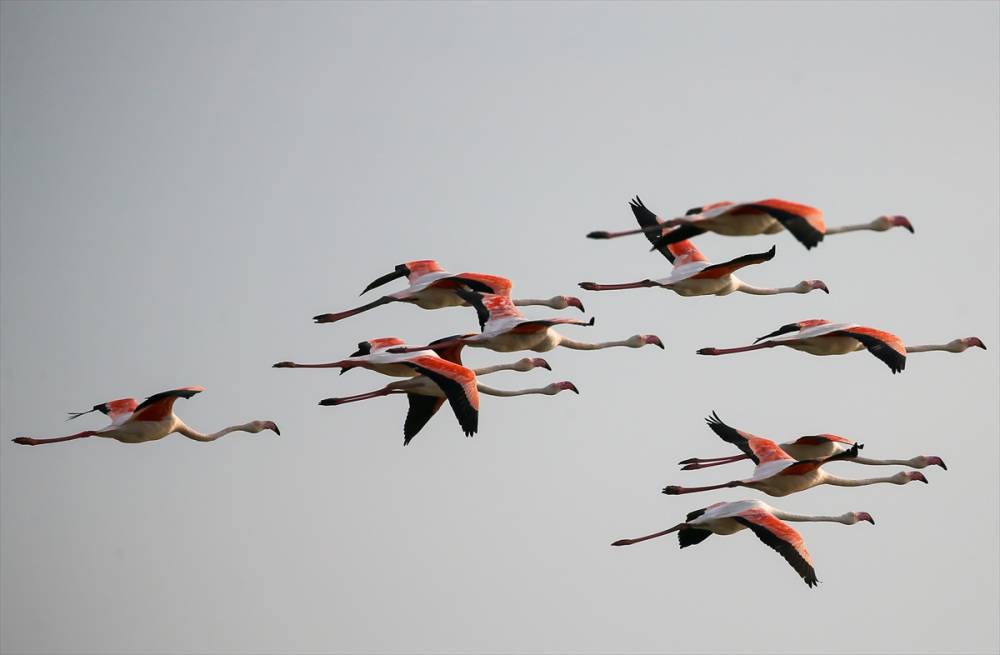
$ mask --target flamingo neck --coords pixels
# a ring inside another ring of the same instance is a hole
[[[919,464],[919,458],[903,459],[875,459],[859,457],[849,459],[850,462],[866,465],[872,465],[876,466],[881,465],[897,465],[915,467]]]
[[[640,347],[645,344],[635,345],[629,340],[625,340],[594,343],[589,343],[577,341],[560,335],[559,345],[568,348],[578,350],[596,350],[614,347]]]
[[[741,292],[753,295],[772,295],[788,293],[802,293],[804,292],[797,287],[767,288],[756,287],[741,281],[737,290]]]
[[[954,353],[961,352],[961,350],[949,344],[928,344],[930,345],[906,346],[906,353],[915,353],[935,351],[953,352]]]
[[[853,514],[849,513],[838,516],[818,516],[802,515],[780,511],[781,510],[773,510],[772,514],[779,519],[792,522],[834,522],[847,525],[855,523],[856,520]]]
[[[238,431],[247,432],[258,432],[259,430],[254,429],[254,422],[230,426],[210,434],[204,434],[190,427],[178,420],[178,424],[173,431],[194,440],[202,442],[210,442],[218,439],[227,434]]]
[[[826,474],[823,480],[823,484],[827,484],[835,486],[852,487],[864,486],[881,483],[906,484],[894,476],[878,478],[852,479],[841,478],[837,476]]]
[[[554,395],[553,390],[548,387],[516,390],[503,390],[494,388],[481,384],[477,383],[477,387],[480,393],[493,396],[504,397],[511,397],[516,396],[537,394],[544,395]]]
[[[839,226],[831,227],[827,227],[825,231],[825,235],[837,234],[855,231],[875,230],[874,224],[870,222],[866,223]]]

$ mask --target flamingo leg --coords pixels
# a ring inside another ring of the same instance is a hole
[[[744,486],[742,482],[738,481],[733,481],[725,483],[700,487],[684,487],[671,485],[663,488],[662,493],[669,495],[679,495],[725,488],[730,488],[740,486]]]
[[[619,546],[630,545],[651,539],[666,535],[684,528],[687,527],[687,523],[681,523],[669,529],[641,537],[629,539],[623,539],[616,541],[611,544],[613,546]]]
[[[63,437],[39,439],[27,437],[21,437],[11,440],[15,443],[22,445],[39,445],[53,443],[63,442],[93,436],[99,433],[93,431],[84,431],[76,434]]]
[[[354,362],[339,361],[323,364],[301,364],[289,361],[282,361],[271,366],[274,368],[331,368],[346,367],[351,364],[357,364]]]
[[[715,462],[726,461],[735,461],[749,458],[744,454],[742,455],[737,455],[717,457],[707,458],[688,458],[677,463],[681,465],[695,463]]]
[[[717,458],[713,460],[701,460],[697,459],[689,460],[685,460],[687,463],[683,466],[681,470],[695,470],[712,467],[743,460],[748,459],[747,455],[740,455],[727,458]]]
[[[668,226],[666,223],[663,224],[636,229],[615,232],[605,231],[593,231],[587,234],[587,238],[596,239],[609,239],[655,231],[661,230]]]
[[[616,284],[600,284],[592,282],[583,282],[579,283],[580,287],[586,290],[596,291],[613,290],[660,286],[648,279],[637,282]]]
[[[395,393],[405,393],[404,391],[387,387],[382,389],[371,392],[351,396],[335,398],[325,398],[318,403],[323,406],[332,406],[384,396]]]
[[[771,342],[765,342],[748,346],[724,349],[712,348],[702,348],[695,352],[701,355],[720,355],[744,352],[774,347],[782,344]]]

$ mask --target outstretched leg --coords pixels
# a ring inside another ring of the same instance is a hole
[[[582,282],[577,285],[586,290],[596,291],[613,290],[627,289],[660,286],[651,280],[646,279],[641,281],[631,283],[611,284],[600,284],[592,282]]]
[[[382,389],[358,395],[336,398],[327,398],[320,401],[318,405],[325,406],[330,406],[337,405],[369,399],[384,396],[395,393],[404,393],[404,391],[387,386]]]
[[[745,486],[741,481],[732,481],[726,483],[715,485],[700,487],[694,487],[668,486],[662,489],[662,493],[669,495],[679,495],[718,489]]]
[[[697,458],[692,458],[678,463],[683,465],[681,470],[694,470],[716,466],[748,459],[747,455],[735,455],[735,456],[716,458],[701,459]]]
[[[705,355],[720,355],[744,352],[774,347],[782,344],[774,342],[766,342],[748,346],[724,349],[714,348],[702,348],[695,352],[696,354]]]
[[[63,442],[93,436],[99,433],[93,431],[84,431],[73,435],[55,438],[38,439],[27,437],[14,438],[12,442],[22,445],[39,445],[53,443]]]
[[[681,523],[669,529],[641,537],[629,539],[623,539],[616,541],[611,544],[613,546],[619,546],[630,545],[651,539],[663,536],[688,527],[688,523]]]

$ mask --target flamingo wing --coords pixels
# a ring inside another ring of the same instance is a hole
[[[509,331],[516,334],[539,332],[556,325],[560,325],[564,324],[568,325],[591,326],[595,324],[593,316],[588,322],[571,319],[550,319],[528,320],[520,322]]]
[[[731,274],[741,268],[751,265],[760,264],[769,261],[774,258],[777,248],[773,246],[768,252],[745,255],[723,263],[710,265],[694,276],[695,279],[712,278],[720,278]]]
[[[486,323],[491,319],[491,314],[483,302],[483,295],[476,291],[463,288],[457,288],[456,293],[471,306],[476,310],[477,316],[481,331],[485,329]]]
[[[803,436],[797,439],[792,443],[799,445],[813,445],[811,446],[821,445],[825,443],[832,442],[847,444],[852,444],[856,442],[834,434],[822,434],[818,435]]]
[[[781,555],[803,579],[810,588],[818,583],[811,556],[806,548],[801,534],[785,522],[777,518],[767,511],[757,509],[746,511],[733,518],[751,530],[763,542]]]
[[[478,430],[479,396],[474,372],[460,365],[449,362],[437,357],[428,357],[420,356],[404,363],[429,378],[444,392],[466,436],[473,436]]]
[[[463,275],[454,275],[436,280],[429,284],[428,287],[440,289],[458,289],[464,285],[469,288],[482,293],[497,294],[502,292],[505,288],[504,286],[498,286],[497,288],[471,274],[465,274]],[[512,286],[508,281],[506,288],[508,289]]]
[[[82,412],[70,412],[67,420],[71,420],[95,411],[99,412],[109,417],[112,421],[112,425],[117,425],[127,419],[135,410],[138,405],[138,401],[132,398],[126,398],[109,401],[93,406],[92,409]]]
[[[205,387],[197,386],[191,386],[162,392],[152,395],[138,405],[132,415],[130,420],[143,421],[156,421],[164,419],[171,415],[174,402],[179,398],[187,399],[203,391]]]
[[[708,426],[723,440],[736,446],[758,466],[763,463],[792,459],[777,443],[734,428],[726,424],[718,417],[717,413],[713,412],[711,416],[706,419]]]
[[[413,394],[408,394],[409,408],[404,424],[404,446],[409,443],[443,405],[445,398]]]
[[[484,292],[498,295],[511,296],[513,289],[513,282],[508,278],[494,275],[468,272],[461,273],[456,277],[462,280],[469,280],[480,284],[489,289]],[[472,288],[476,288],[474,285],[468,285]]]
[[[638,196],[628,203],[640,227],[649,228],[664,224],[652,211],[647,208]],[[658,232],[652,230],[642,232],[653,246],[653,249],[659,252],[673,264],[675,261],[675,257],[679,254],[675,248],[671,247],[675,242],[666,242],[661,245],[659,242],[661,237],[665,235],[664,231]],[[667,233],[675,231],[670,228],[663,228]]]
[[[906,362],[906,348],[902,340],[897,336],[891,333],[866,327],[853,327],[849,329],[839,331],[838,334],[851,337],[861,342],[869,352],[887,365],[894,374],[904,370]]]
[[[824,238],[826,229],[822,210],[811,206],[778,199],[768,199],[761,201],[732,207],[728,211],[735,213],[749,209],[767,214],[779,222],[798,240],[809,250],[819,244]]]

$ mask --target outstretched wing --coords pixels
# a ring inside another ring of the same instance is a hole
[[[476,310],[479,324],[482,332],[490,318],[490,312],[484,304],[482,294],[476,291],[463,288],[457,288],[456,293],[471,306]]]
[[[132,398],[126,398],[109,401],[93,406],[92,409],[84,412],[68,412],[69,416],[67,420],[71,420],[95,411],[99,412],[109,417],[112,421],[112,425],[118,425],[129,417],[137,409],[139,402]]]
[[[747,527],[764,543],[779,553],[803,579],[809,587],[815,586],[818,582],[811,557],[805,546],[802,536],[795,529],[766,511],[757,509],[744,512],[733,518]]]
[[[409,409],[404,424],[404,446],[408,444],[427,423],[440,408],[444,402],[445,398],[413,394],[407,394],[409,402]]]
[[[439,358],[427,357],[418,357],[404,363],[428,377],[444,392],[465,434],[470,437],[478,431],[479,394],[476,384],[475,374],[469,369]]]
[[[711,416],[706,419],[708,425],[720,438],[736,446],[756,464],[784,460],[792,460],[792,458],[774,442],[731,427],[723,422],[714,411]]]
[[[779,222],[809,250],[819,244],[825,236],[826,229],[822,210],[811,206],[778,199],[768,199],[762,201],[735,206],[728,211],[735,212],[746,209],[751,209],[765,213]]]
[[[773,246],[768,252],[745,255],[723,263],[715,264],[708,266],[694,276],[695,279],[712,278],[719,278],[731,274],[737,270],[750,265],[760,264],[769,261],[774,258],[777,248]]]
[[[590,326],[595,325],[593,316],[589,321],[581,321],[573,319],[550,319],[530,320],[522,321],[512,328],[509,332],[517,334],[539,332],[556,325],[561,325],[565,324],[569,325]]]
[[[649,228],[657,226],[663,223],[654,213],[647,208],[638,196],[628,203],[640,227]],[[667,245],[659,246],[656,244],[664,232],[660,231],[651,230],[642,232],[656,250],[664,256],[672,263],[675,261],[675,255]]]
[[[457,289],[464,286],[482,293],[502,293],[504,286],[499,286],[499,291],[483,280],[479,279],[475,276],[465,274],[460,275],[455,275],[439,279],[434,281],[428,286],[439,289]],[[506,288],[510,287],[509,280]]]
[[[204,387],[198,386],[191,386],[157,393],[151,396],[138,405],[131,417],[132,420],[141,421],[156,421],[164,419],[171,415],[174,402],[179,398],[190,398],[196,394],[204,391]]]
[[[906,362],[906,347],[902,340],[894,334],[879,330],[859,326],[839,331],[838,334],[852,337],[862,343],[868,351],[886,364],[894,374],[904,370]]]

